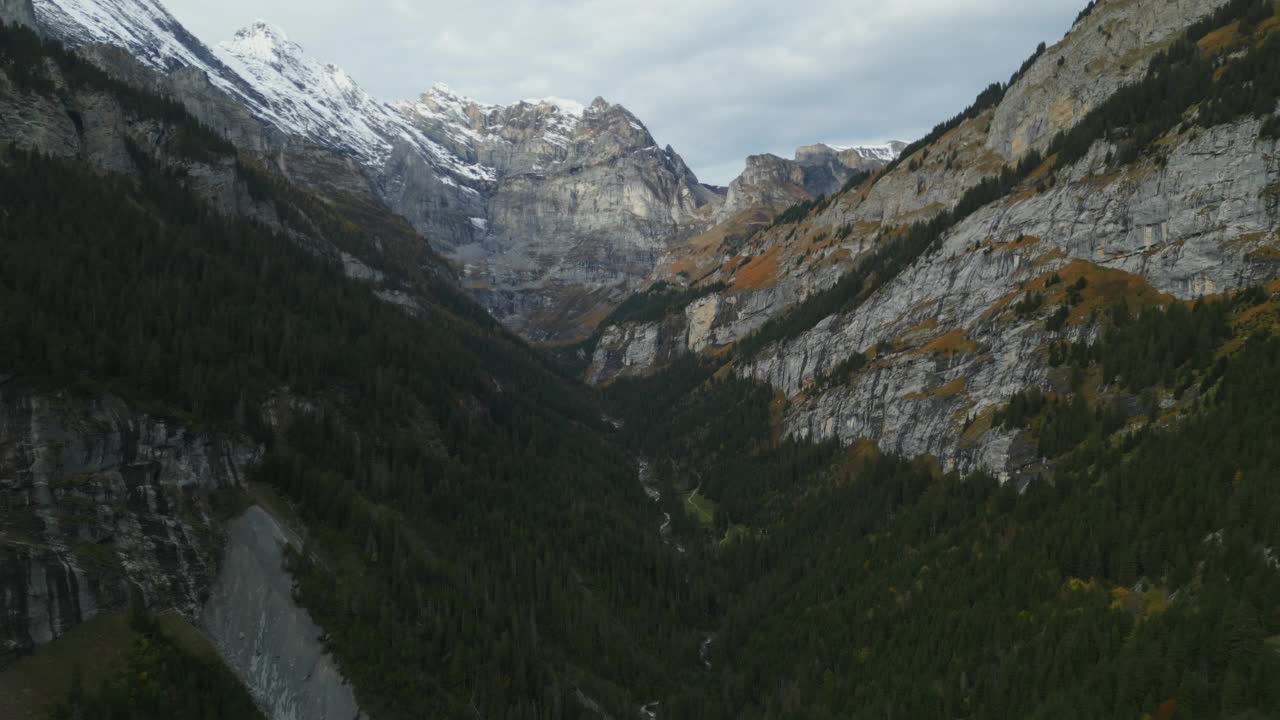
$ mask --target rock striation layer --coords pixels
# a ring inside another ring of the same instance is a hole
[[[505,106],[484,105],[438,85],[416,102],[399,105],[421,130],[440,136],[455,153],[492,168],[496,181],[478,189],[480,203],[466,220],[467,227],[445,244],[444,251],[459,264],[464,282],[492,313],[510,327],[533,340],[579,340],[593,330],[593,321],[645,281],[660,255],[710,223],[710,214],[722,201],[721,195],[702,185],[671,147],[660,148],[644,125],[625,108],[598,98],[587,106],[560,99],[536,99]]]
[[[85,398],[69,393],[44,394],[12,380],[0,385],[0,627],[0,663],[60,637],[73,626],[102,612],[118,612],[135,604],[179,611],[193,618],[207,597],[221,545],[219,498],[242,484],[246,471],[259,459],[259,448],[230,436],[190,431],[178,423],[139,412],[113,397]]]

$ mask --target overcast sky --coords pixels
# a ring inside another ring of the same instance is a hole
[[[346,68],[369,92],[388,101],[415,97],[437,80],[481,101],[501,103],[548,94],[588,102],[597,95],[624,105],[644,121],[660,144],[672,144],[704,182],[726,184],[741,171],[746,155],[767,152],[790,157],[796,146],[820,141],[841,144],[914,139],[963,108],[991,81],[1006,80],[1040,41],[1057,42],[1086,0],[811,0],[803,4],[761,0],[451,0],[163,0],[186,26],[210,45],[231,37],[237,29],[259,18],[279,26],[314,57]]]

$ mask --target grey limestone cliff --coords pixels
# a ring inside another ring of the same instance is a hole
[[[1109,147],[1101,142],[1086,159],[1064,172],[1055,188],[1015,200],[1003,200],[980,210],[949,233],[942,247],[917,262],[850,314],[830,317],[796,339],[768,348],[742,371],[775,386],[796,400],[786,419],[787,432],[812,438],[874,439],[884,448],[910,455],[930,453],[952,466],[1015,474],[1030,460],[1001,432],[965,433],[973,421],[1006,401],[1011,394],[1032,384],[1051,389],[1051,372],[1044,359],[1047,342],[1089,333],[1085,320],[1054,334],[1044,329],[1044,313],[1028,318],[1016,318],[1006,306],[1026,284],[1055,271],[1073,279],[1083,275],[1098,288],[1128,286],[1132,290],[1186,298],[1241,289],[1280,275],[1275,249],[1280,246],[1280,203],[1275,192],[1280,183],[1275,141],[1258,137],[1259,121],[1250,120],[1203,130],[1190,130],[1168,142],[1163,153],[1117,172],[1106,163]],[[826,386],[821,378],[855,352],[877,352],[871,366],[846,385]]]
[[[966,192],[1031,150],[1042,150],[1058,132],[1072,127],[1118,88],[1144,75],[1150,59],[1195,21],[1208,15],[1226,0],[1199,3],[1188,0],[1105,0],[1018,76],[999,105],[968,120],[858,190],[840,195],[826,208],[798,224],[767,229],[750,236],[744,244],[722,248],[709,279],[722,281],[729,287],[711,324],[718,338],[739,339],[807,297],[831,285],[896,229],[931,217],[954,206]],[[614,358],[627,356],[626,332],[606,332],[603,336],[619,341],[598,351],[592,378],[603,382],[618,374],[641,374],[654,369],[633,365],[623,368]],[[1183,185],[1183,192],[1195,198],[1217,194],[1221,179],[1194,172],[1175,178],[1167,173],[1158,174],[1164,181]],[[1086,214],[1072,231],[1075,235],[1109,238],[1113,217],[1091,218]],[[1159,215],[1163,186],[1139,190],[1139,213]],[[1109,214],[1122,213],[1129,198],[1107,197]],[[1125,261],[1110,259],[1112,264],[1130,271],[1142,264],[1136,255]],[[1104,196],[1078,192],[1083,207],[1094,207]],[[1162,237],[1159,224],[1132,229],[1133,233]],[[1266,178],[1255,165],[1246,164],[1237,170],[1252,174],[1255,183]],[[1203,279],[1183,279],[1191,283],[1221,283],[1216,270]],[[1032,201],[1038,213],[1045,198],[1063,196],[1051,194]],[[1149,261],[1140,272],[1163,272]],[[1197,252],[1195,243],[1183,243],[1181,252]],[[1188,189],[1204,182],[1204,194]],[[1167,263],[1174,251],[1166,250],[1162,255]],[[659,338],[659,344],[673,345],[673,340]],[[1113,248],[1117,240],[1102,239]]]
[[[905,145],[900,142],[892,142],[883,146],[871,147],[837,148],[824,144],[802,146],[796,150],[794,160],[767,154],[748,156],[744,171],[730,184],[726,201],[717,215],[722,221],[748,208],[765,207],[777,212],[797,202],[838,192],[854,173],[875,171],[889,163]]]
[[[243,495],[247,474],[260,459],[262,449],[240,437],[191,430],[181,423],[137,411],[116,397],[42,392],[8,376],[0,374],[0,668],[39,645],[55,641],[82,621],[137,606],[180,613],[200,625],[273,720],[351,719],[361,716],[351,689],[323,649],[320,630],[292,599],[292,582],[284,564],[284,545],[289,533],[257,506],[228,521],[229,512]]]
[[[1100,309],[1122,297],[1134,302],[1163,302],[1227,292],[1266,282],[1280,274],[1280,172],[1274,139],[1260,136],[1258,119],[1205,128],[1186,125],[1171,132],[1133,164],[1116,165],[1117,147],[1103,140],[1073,166],[1054,168],[1048,182],[1031,182],[964,219],[936,246],[847,313],[827,317],[805,332],[738,361],[738,373],[773,385],[790,399],[783,426],[790,435],[850,443],[866,439],[906,456],[933,454],[949,467],[1024,479],[1038,471],[1035,449],[1017,434],[991,427],[991,416],[1013,393],[1032,385],[1051,390],[1064,382],[1046,362],[1049,343],[1091,338],[1095,330],[1087,310],[1075,309],[1064,327],[1050,331],[1044,321],[1065,299],[1051,296],[1044,309],[1024,316],[1011,309],[1029,287],[1042,287],[1053,274],[1087,283],[1084,308]],[[830,284],[895,229],[951,207],[969,189],[1027,151],[1043,149],[1056,132],[1071,127],[1119,87],[1143,75],[1150,58],[1192,23],[1222,4],[1148,0],[1105,1],[1020,76],[999,106],[976,115],[884,175],[797,223],[760,231],[722,256],[710,278],[724,280],[728,288],[698,302],[715,310],[700,322],[713,346],[737,338]],[[660,324],[605,329],[588,378],[595,382],[652,371],[674,352],[692,352],[687,308]],[[869,358],[865,368],[845,378],[832,375],[856,352]]]
[[[1194,22],[1226,4],[1227,0],[1103,0],[1059,43],[1055,45],[1013,85],[993,115],[985,145],[1005,159],[1015,159],[1032,150],[1044,150],[1059,131],[1069,129],[1121,87],[1143,78],[1151,58]]]
[[[724,199],[701,184],[672,148],[660,148],[644,125],[625,108],[598,98],[588,106],[555,99],[527,101],[505,106],[483,105],[438,85],[416,102],[399,106],[424,131],[465,159],[493,169],[495,181],[476,185],[452,232],[432,237],[459,266],[465,283],[495,316],[524,336],[537,340],[574,340],[591,333],[593,321],[649,277],[660,255],[710,223],[711,213]],[[427,195],[416,190],[401,197],[404,204],[420,203]],[[414,220],[414,209],[394,202],[391,206]]]
[[[219,497],[239,486],[260,452],[255,446],[229,436],[191,431],[175,422],[135,411],[115,397],[86,398],[70,393],[43,393],[12,380],[0,386],[0,623],[0,663],[59,637],[69,628],[101,612],[116,612],[136,603],[160,609],[175,609],[192,618],[203,604],[216,568],[221,536]]]

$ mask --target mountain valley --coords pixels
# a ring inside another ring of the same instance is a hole
[[[753,154],[728,188],[708,185],[621,104],[544,98],[493,106],[437,83],[416,99],[386,104],[261,21],[207,47],[154,0],[0,0],[0,620],[0,716],[20,718],[262,717],[267,718],[1263,718],[1280,716],[1280,448],[1271,437],[1280,417],[1280,6],[1270,0],[1096,0],[1067,32],[919,141],[862,147],[800,146],[792,158]]]

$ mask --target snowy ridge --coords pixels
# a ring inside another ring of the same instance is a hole
[[[855,146],[846,146],[827,144],[834,151],[843,153],[848,152],[853,152],[866,159],[877,160],[885,162],[891,162],[896,159],[901,151],[903,144],[898,142],[891,142],[882,144]]]
[[[260,21],[236,33],[233,40],[220,44],[216,49],[219,58],[258,89],[265,101],[254,108],[259,115],[278,127],[315,140],[326,146],[345,146],[365,162],[382,162],[391,150],[386,131],[394,125],[394,119],[387,109],[358,87],[348,74],[335,66],[319,63],[309,58],[278,29]]]
[[[473,150],[479,141],[506,142],[499,133],[503,128],[504,119],[509,120],[512,115],[532,114],[540,117],[545,127],[542,139],[561,148],[568,147],[581,120],[590,111],[587,106],[577,101],[554,97],[526,99],[507,105],[484,103],[456,92],[446,84],[437,82],[416,101],[406,101],[394,104],[395,109],[409,118],[428,122],[449,136],[450,140]]]
[[[555,97],[546,97],[542,98],[526,99],[521,101],[522,103],[535,106],[549,106],[554,108],[562,114],[569,117],[579,119],[583,117],[587,109],[585,105],[577,101]]]
[[[518,106],[531,106],[538,109],[551,111],[551,117],[547,129],[542,138],[552,144],[562,147],[568,147],[570,139],[587,110],[586,106],[573,100],[552,97],[521,100]]]
[[[252,95],[252,88],[231,73],[205,45],[192,35],[156,0],[33,0],[37,21],[47,30],[67,44],[78,45],[98,43],[121,47],[129,51],[143,65],[165,73],[185,67],[195,67],[203,70],[217,87],[242,98]]]
[[[407,143],[438,169],[465,182],[492,182],[496,176],[493,169],[466,162],[418,130],[401,112],[367,94],[343,69],[311,59],[280,30],[260,21],[240,30],[233,39],[212,50],[192,35],[156,0],[34,0],[37,19],[44,28],[69,45],[108,44],[124,48],[146,66],[165,73],[192,66],[204,72],[214,86],[242,101],[259,119],[289,135],[301,137],[338,152],[351,155],[364,164],[377,168],[386,162],[396,144]]]
[[[348,151],[367,164],[380,165],[386,162],[396,141],[404,141],[414,146],[442,169],[463,179],[474,181],[492,181],[496,177],[492,169],[465,162],[417,130],[400,111],[368,94],[342,68],[312,59],[279,29],[259,20],[238,32],[232,40],[219,44],[217,53],[222,62],[249,81],[263,96],[264,102],[255,108],[262,117],[283,130],[309,138],[325,146]]]
[[[497,106],[481,103],[471,98],[459,95],[444,83],[437,82],[416,102],[404,101],[394,104],[395,109],[401,114],[411,119],[416,117],[436,121],[444,127],[446,132],[454,142],[470,147],[482,137],[483,124],[479,123],[479,118],[492,112]]]

